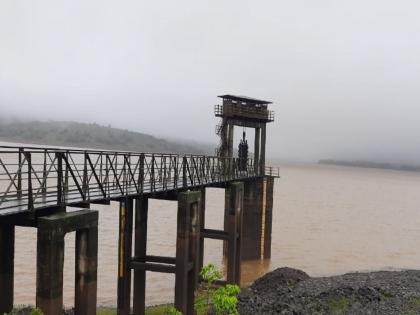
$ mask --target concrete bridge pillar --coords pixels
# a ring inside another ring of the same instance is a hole
[[[15,235],[15,225],[5,223],[5,224],[0,225],[0,314],[11,312],[13,308],[14,280],[14,257]]]
[[[204,240],[205,238],[203,232],[205,228],[205,216],[206,192],[206,188],[204,187],[202,188],[201,189],[201,193],[200,214],[200,244],[199,251],[200,249],[199,256],[199,263],[198,267],[199,271],[201,270],[204,264]],[[198,276],[197,279],[198,281]]]
[[[227,282],[240,285],[241,251],[242,236],[243,214],[243,206],[244,184],[241,182],[235,182],[229,184],[225,191],[225,230],[227,233],[226,249],[227,263]]]
[[[267,177],[258,178],[244,182],[244,202],[243,227],[242,260],[252,260],[270,258],[271,256],[271,242],[272,220],[273,194],[274,180],[275,178],[266,176]]]
[[[147,237],[148,209],[148,197],[142,197],[137,199],[136,198],[135,211],[135,243],[134,248],[136,261],[143,263],[146,263]],[[146,269],[134,269],[133,302],[133,314],[139,315],[144,314],[145,310],[146,280]]]
[[[134,233],[135,237],[134,250],[134,257],[132,253],[133,200],[127,198],[122,200],[120,204],[120,231],[119,252],[118,315],[130,315],[130,306],[131,294],[130,290],[131,280],[131,270],[134,270],[133,301],[133,315],[145,315],[146,271],[169,273],[175,273],[175,307],[185,315],[194,315],[194,295],[199,272],[200,234],[201,191],[188,191],[169,196],[160,196],[169,200],[178,200],[177,223],[176,256],[172,257],[147,255],[148,197],[143,196],[136,199],[135,210],[135,224]]]
[[[76,243],[75,310],[75,315],[96,315],[97,260],[98,226],[98,211],[83,210],[85,211],[63,212],[40,218],[38,220],[37,263],[37,280],[36,305],[43,311],[44,315],[56,315],[62,313],[63,303],[63,276],[64,254],[64,238],[67,233],[76,231]]]
[[[76,253],[75,276],[75,314],[96,314],[97,286],[97,272],[98,238],[98,228],[95,226],[92,227],[76,231]]]
[[[200,234],[200,215],[201,191],[190,191],[179,194],[178,201],[177,230],[176,253],[175,280],[175,308],[186,315],[194,315],[194,296],[199,270]]]

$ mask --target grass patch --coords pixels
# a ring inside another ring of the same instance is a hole
[[[146,307],[146,315],[164,315],[167,313],[166,312],[171,305],[160,305],[156,306]],[[99,308],[97,311],[97,315],[115,315],[117,314],[117,310],[113,308]]]
[[[166,315],[167,313],[168,308],[172,306],[172,304],[165,304],[163,305],[151,306],[146,308],[146,310],[145,314],[148,315]],[[97,313],[97,315],[115,315],[117,314],[117,310],[113,308],[98,308]],[[203,312],[197,312],[197,315],[204,315],[207,313]]]
[[[116,315],[117,313],[116,309],[106,308],[98,308],[97,311],[97,315]]]
[[[147,307],[146,310],[145,314],[148,315],[163,315],[167,314],[167,310],[172,306],[171,304],[167,304],[165,305],[160,305]]]
[[[328,306],[331,312],[336,313],[342,313],[346,312],[350,304],[350,300],[348,298],[342,297],[340,297],[342,298],[332,299],[328,302]]]
[[[412,305],[413,306],[420,306],[420,297],[414,297],[416,298],[411,298],[408,300],[408,304]]]
[[[405,307],[406,309],[403,314],[404,315],[420,315],[419,306],[420,308],[420,297],[415,297],[408,299],[405,303]]]

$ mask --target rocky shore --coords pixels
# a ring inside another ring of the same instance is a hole
[[[243,290],[239,297],[238,310],[241,315],[268,314],[310,314],[314,315],[327,314],[400,314],[409,315],[420,314],[420,271],[415,270],[395,271],[384,271],[364,273],[350,273],[339,276],[312,278],[302,271],[289,268],[280,268],[256,280],[252,286]]]

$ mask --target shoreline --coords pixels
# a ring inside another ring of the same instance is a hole
[[[274,270],[259,278],[250,286],[242,289],[238,297],[238,310],[240,315],[269,314],[313,315],[342,314],[354,315],[359,314],[379,314],[387,315],[400,314],[409,315],[420,314],[420,270],[376,271],[347,273],[340,275],[321,277],[311,277],[302,270],[285,267]],[[146,307],[146,315],[164,315],[172,304],[162,304]],[[117,315],[117,307],[109,306],[97,306],[97,315]],[[30,315],[30,307],[18,306],[19,311],[12,313],[14,315]],[[74,315],[73,309],[66,309],[62,315]]]

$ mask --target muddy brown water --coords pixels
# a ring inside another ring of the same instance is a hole
[[[420,177],[420,173],[313,165],[281,165],[281,179],[276,180],[274,198],[272,260],[248,262],[243,265],[244,286],[268,271],[281,266],[287,266],[302,269],[312,276],[340,274],[346,272],[406,268],[420,268]],[[117,277],[118,203],[113,203],[109,206],[93,205],[100,212],[99,241],[98,303],[102,305],[116,305]],[[31,228],[17,228],[15,266],[15,304],[35,304],[35,290],[36,230]],[[175,256],[176,202],[151,200],[149,213],[148,254]],[[147,277],[147,304],[163,303],[173,300],[174,276],[148,272]],[[222,228],[224,189],[207,189],[206,220],[208,228]],[[64,299],[67,306],[73,306],[74,276],[74,234],[68,234],[66,240],[64,283]],[[221,241],[205,240],[206,262],[213,262],[223,268]]]

